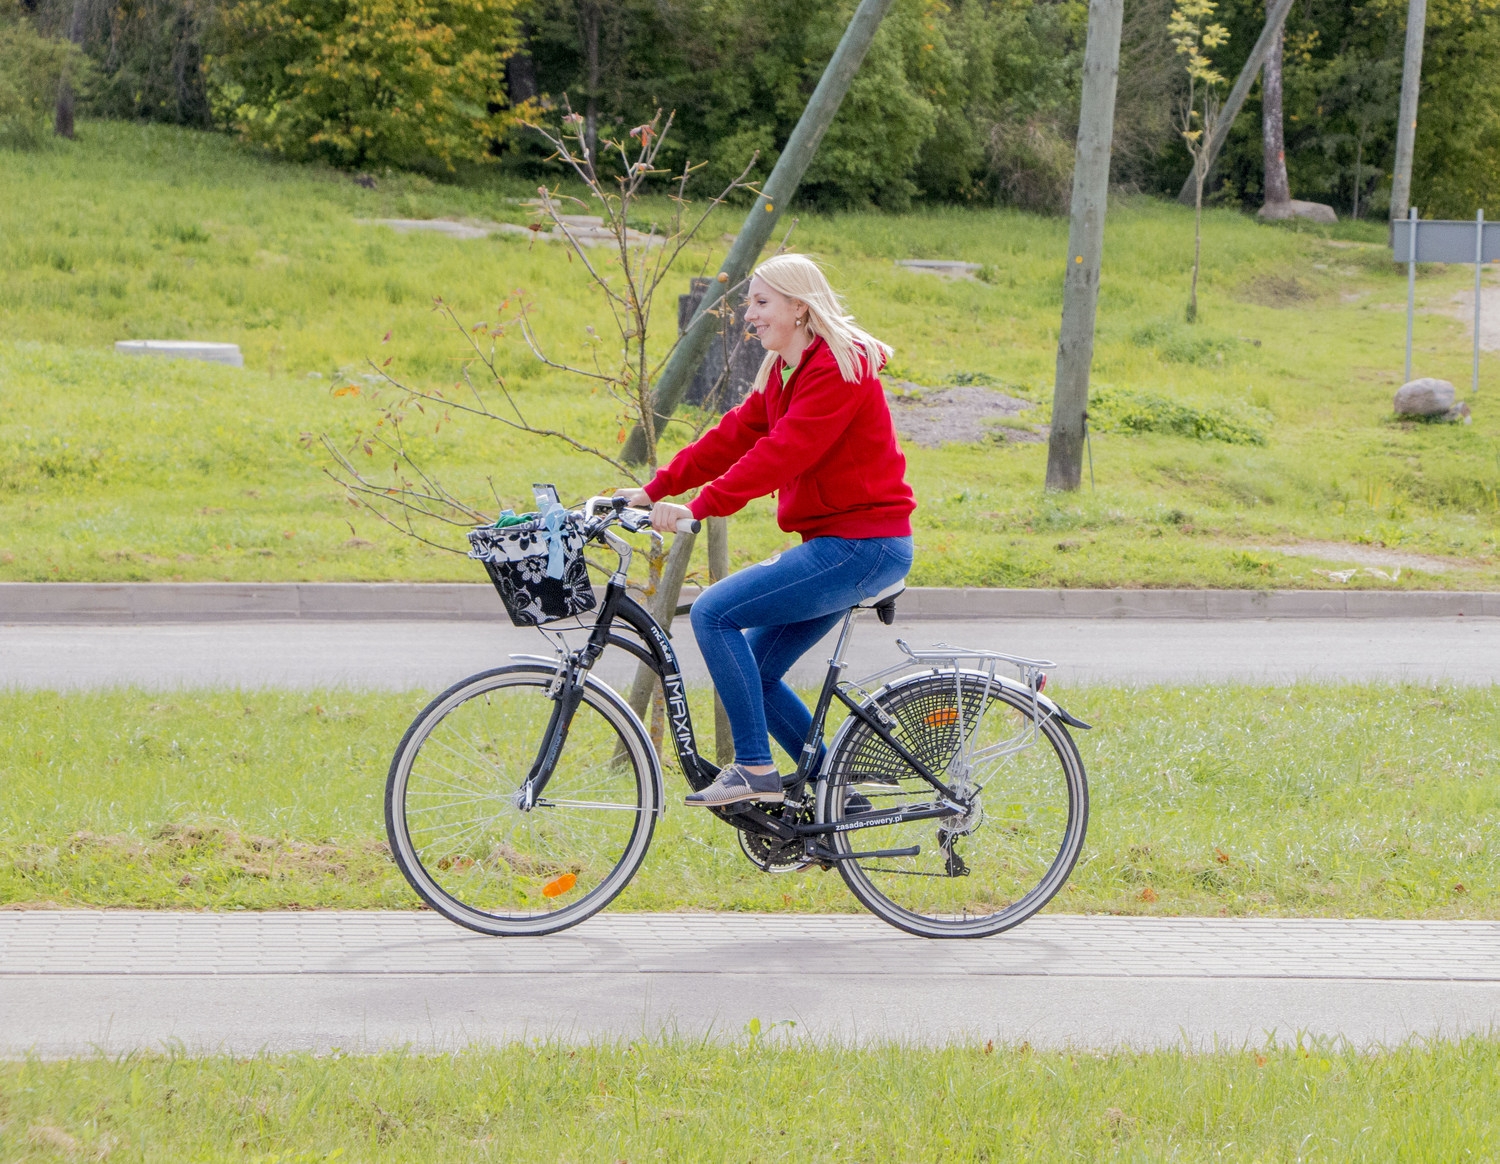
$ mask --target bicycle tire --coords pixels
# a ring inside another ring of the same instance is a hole
[[[888,717],[890,734],[958,793],[978,787],[976,807],[970,814],[857,829],[831,834],[839,870],[853,895],[876,916],[906,932],[930,938],[985,937],[1011,928],[1035,914],[1061,889],[1079,856],[1088,826],[1088,788],[1081,757],[1066,727],[1024,690],[1003,685],[981,672],[947,671],[905,677],[876,692],[871,700]],[[827,823],[846,820],[845,807],[857,790],[860,813],[876,816],[897,806],[934,802],[935,790],[863,722],[851,716],[832,746],[818,817]],[[905,849],[915,845],[922,850],[916,856],[849,858],[850,853]]]
[[[644,859],[660,807],[661,777],[656,755],[638,718],[612,689],[589,676],[556,767],[536,807],[524,812],[513,799],[532,766],[555,704],[548,693],[556,678],[553,669],[520,663],[469,676],[433,699],[406,730],[389,767],[385,804],[387,831],[393,858],[416,893],[435,910],[458,925],[494,936],[543,935],[574,926],[607,906],[629,882]]]

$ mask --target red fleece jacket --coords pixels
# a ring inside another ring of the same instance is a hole
[[[800,533],[804,540],[820,536],[855,538],[909,536],[915,500],[904,479],[905,467],[880,379],[870,372],[857,383],[845,381],[827,344],[820,337],[808,348],[786,384],[778,365],[762,391],[755,392],[695,442],[685,448],[644,487],[654,502],[707,483],[689,507],[696,518],[732,515],[753,499],[778,490],[778,524],[783,531]]]

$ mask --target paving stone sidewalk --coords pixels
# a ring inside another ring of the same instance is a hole
[[[739,1037],[752,1017],[788,1036],[846,1041],[899,1040],[928,1044],[987,1040],[1048,1046],[1235,1046],[1308,1035],[1343,1037],[1360,1044],[1500,1030],[1500,923],[1295,919],[1186,919],[1043,916],[1009,933],[980,941],[934,942],[908,937],[864,916],[607,913],[565,933],[542,939],[490,939],[468,933],[429,913],[280,913],[0,912],[0,1055],[64,1055],[180,1046],[193,1051],[432,1049],[528,1038]]]

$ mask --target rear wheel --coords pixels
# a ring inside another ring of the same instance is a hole
[[[614,691],[588,679],[553,773],[534,808],[522,810],[517,795],[536,760],[557,703],[550,695],[556,674],[549,668],[517,665],[469,677],[433,700],[408,729],[392,761],[387,783],[386,818],[392,854],[410,884],[431,907],[458,924],[492,935],[544,934],[567,928],[601,910],[625,887],[644,858],[653,831],[660,787],[653,750],[637,719]]]
[[[858,900],[880,918],[908,932],[929,937],[983,937],[1015,926],[1042,908],[1063,885],[1077,860],[1085,835],[1088,810],[1087,780],[1076,746],[1063,725],[1025,692],[1003,687],[980,672],[929,673],[897,681],[876,694],[873,701],[889,719],[888,732],[969,804],[967,812],[832,833],[832,847],[840,854],[919,848],[916,855],[850,858],[838,862],[839,871]],[[824,787],[821,820],[834,822],[886,815],[903,806],[932,805],[937,792],[863,722],[852,718],[836,743]]]

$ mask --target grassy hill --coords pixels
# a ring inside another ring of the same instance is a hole
[[[477,241],[391,231],[360,219],[445,216],[528,222],[527,189],[515,180],[450,186],[398,173],[365,190],[341,173],[265,161],[222,137],[160,127],[89,122],[75,142],[2,158],[0,190],[0,579],[479,579],[471,562],[415,544],[348,505],[301,433],[348,435],[373,419],[367,394],[334,398],[331,390],[384,361],[409,382],[451,384],[464,352],[463,338],[431,305],[441,295],[467,323],[498,320],[498,304],[521,287],[538,306],[538,329],[559,356],[577,356],[604,308],[562,248],[502,234]],[[1110,210],[1096,352],[1092,488],[1067,496],[1043,494],[1044,443],[994,440],[907,450],[919,501],[916,583],[933,585],[1493,588],[1500,579],[1500,418],[1481,396],[1472,426],[1399,424],[1389,414],[1401,370],[1405,286],[1374,223],[1302,230],[1265,226],[1228,210],[1206,214],[1201,323],[1182,324],[1192,246],[1191,215],[1177,206],[1126,200]],[[1037,403],[1016,422],[1036,429],[1047,422],[1067,223],[1000,210],[950,208],[905,215],[802,215],[793,245],[824,258],[859,320],[898,349],[891,378],[929,387],[978,382]],[[526,502],[533,480],[553,480],[572,498],[620,484],[606,469],[561,447],[459,419],[423,437],[422,453],[448,483],[484,501]],[[609,447],[621,428],[613,406],[505,340],[499,358],[513,392],[535,413]],[[1417,371],[1468,384],[1468,339],[1453,299],[1473,282],[1467,267],[1423,270],[1418,286]],[[115,356],[111,344],[130,337],[237,341],[246,369]],[[734,558],[749,562],[786,543],[767,500],[734,520]],[[958,258],[985,264],[982,281],[948,281],[896,268],[897,258]],[[680,280],[719,258],[740,214],[723,212]],[[1355,564],[1366,571],[1342,582],[1314,572]],[[664,351],[676,302],[657,305]],[[1487,355],[1483,373],[1493,385],[1500,362]],[[1252,444],[1175,434],[1199,430]]]

